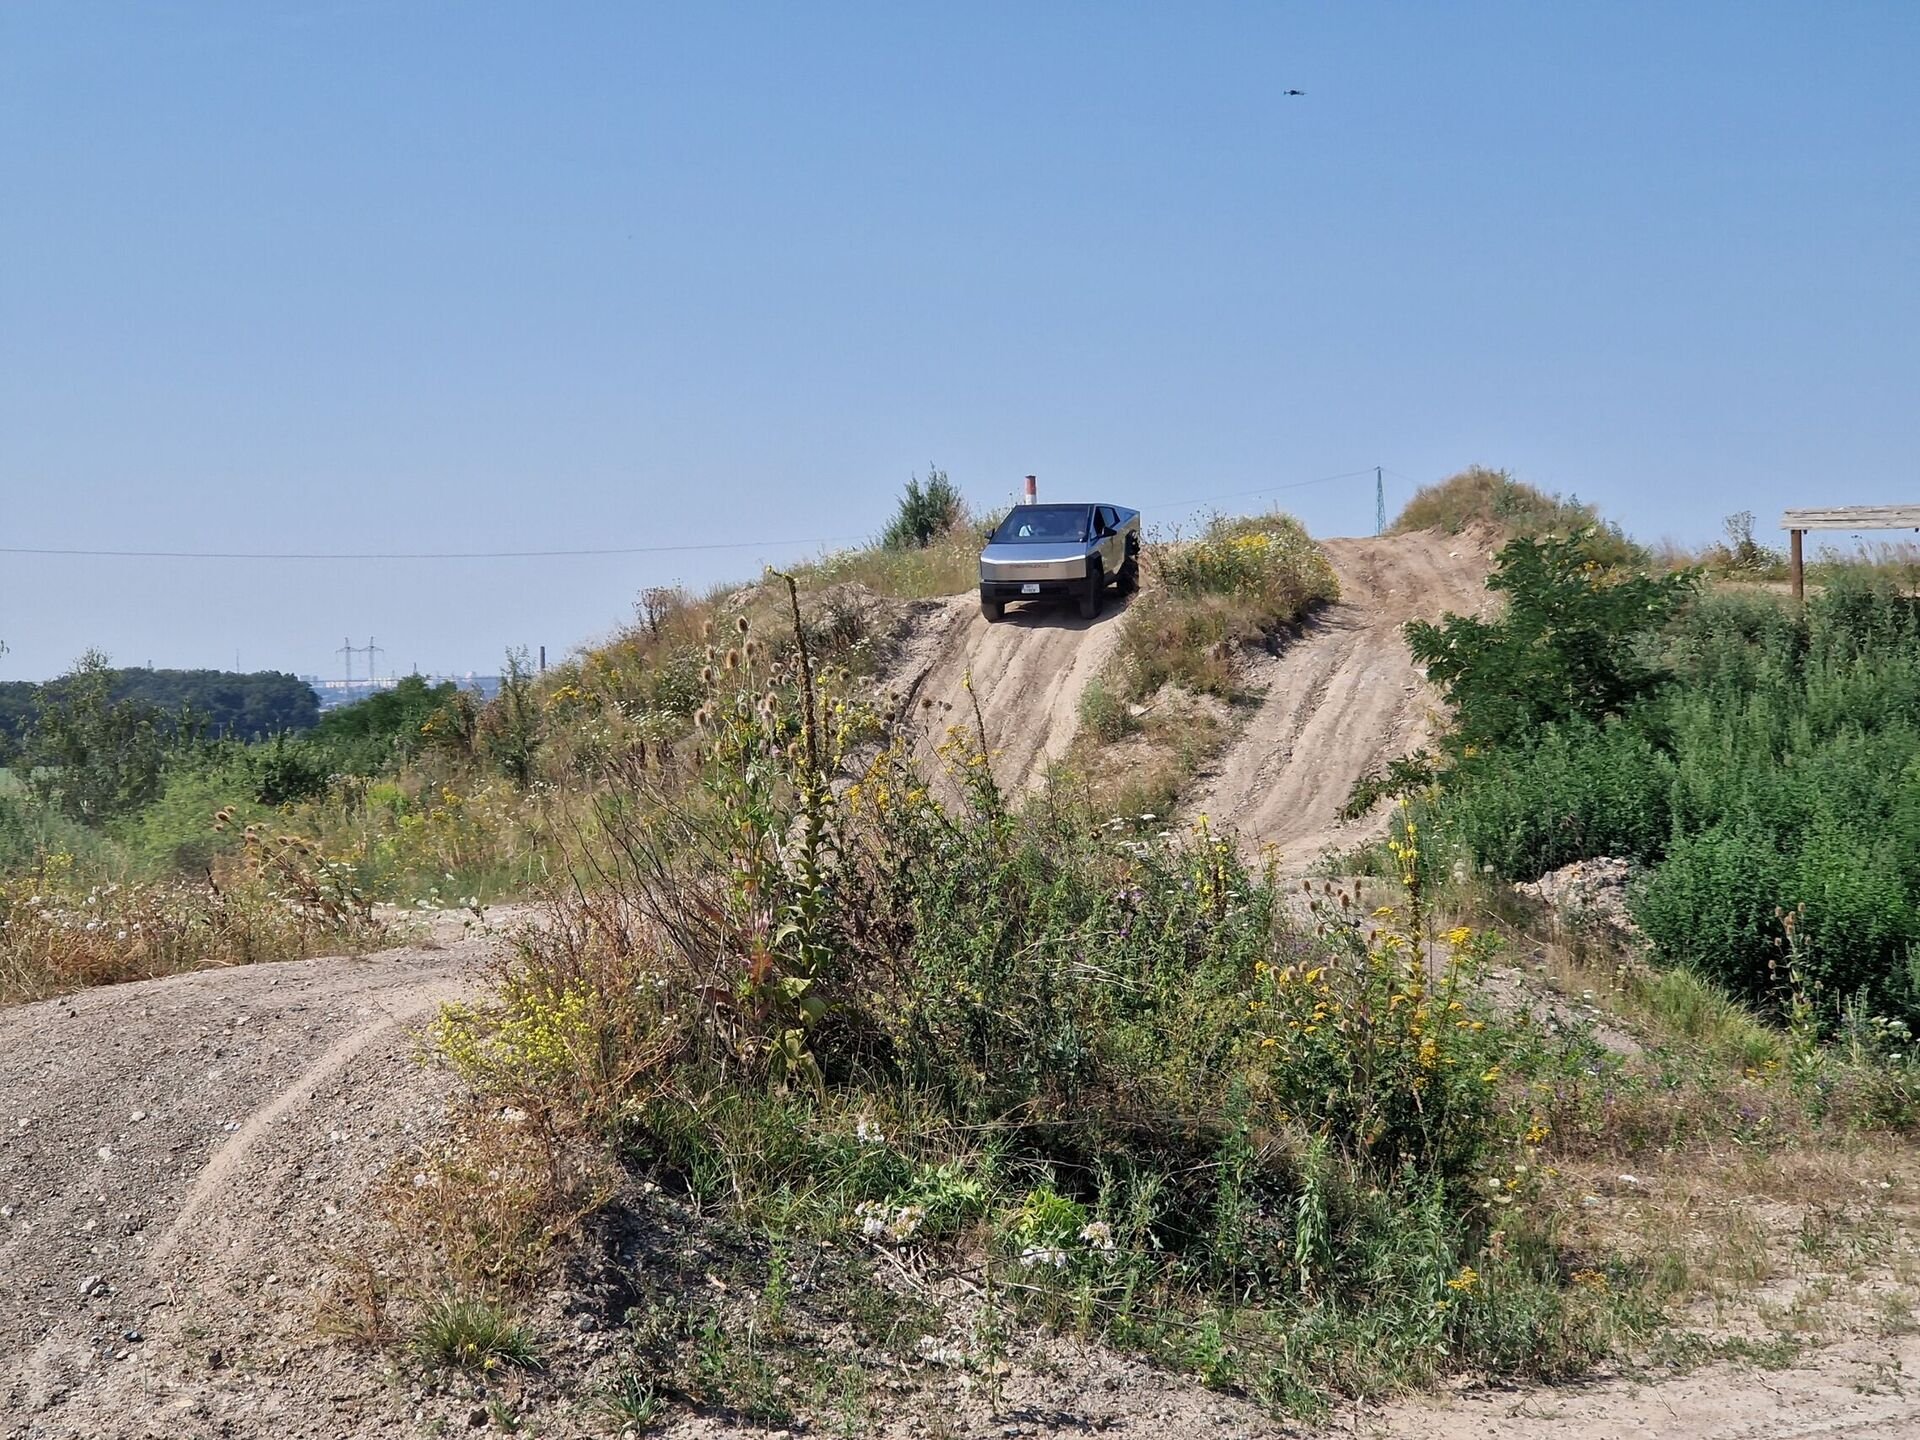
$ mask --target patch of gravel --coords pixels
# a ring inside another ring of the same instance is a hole
[[[354,1254],[365,1231],[365,1196],[397,1157],[417,1148],[443,1124],[451,1078],[419,1064],[413,1026],[471,990],[489,942],[474,939],[440,948],[199,972],[0,1010],[0,1438],[365,1434],[368,1409],[389,1410],[390,1368],[323,1344],[315,1318],[334,1269]]]
[[[1644,938],[1631,913],[1627,896],[1633,868],[1628,860],[1605,856],[1577,861],[1541,876],[1537,881],[1517,883],[1513,889],[1546,905],[1565,926],[1599,931],[1603,937],[1636,948]]]

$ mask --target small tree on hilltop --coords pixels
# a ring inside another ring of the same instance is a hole
[[[931,467],[924,483],[916,476],[910,479],[901,498],[896,515],[882,534],[881,545],[894,549],[923,548],[959,523],[963,515],[963,503],[959,492],[942,469]]]

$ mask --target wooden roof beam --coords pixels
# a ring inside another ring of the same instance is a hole
[[[1789,531],[1823,530],[1920,529],[1920,505],[1898,505],[1894,506],[1859,506],[1795,509],[1785,511],[1779,528]]]

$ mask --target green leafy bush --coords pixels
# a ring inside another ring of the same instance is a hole
[[[139,808],[159,794],[167,754],[175,740],[167,718],[158,708],[144,701],[114,697],[115,674],[102,653],[89,651],[44,697],[35,723],[25,742],[20,768],[37,798],[73,819],[96,825]]]
[[[1895,1018],[1920,1013],[1913,958],[1920,952],[1920,620],[1913,602],[1874,582],[1842,576],[1797,612],[1768,597],[1691,596],[1683,577],[1614,579],[1584,559],[1579,539],[1513,543],[1502,551],[1494,584],[1512,597],[1508,615],[1491,622],[1451,617],[1442,626],[1412,627],[1409,642],[1454,699],[1457,726],[1438,796],[1424,805],[1435,835],[1506,878],[1528,878],[1573,860],[1608,853],[1646,866],[1633,906],[1656,952],[1779,1014],[1810,1005],[1814,1023],[1831,1029],[1849,1002]]]
[[[1455,718],[1451,741],[1460,749],[1522,743],[1545,727],[1573,720],[1599,721],[1623,713],[1655,692],[1665,675],[1640,652],[1640,642],[1665,624],[1694,586],[1691,574],[1618,576],[1606,570],[1594,554],[1590,532],[1562,538],[1512,540],[1498,554],[1486,588],[1507,597],[1506,609],[1494,620],[1449,615],[1441,624],[1413,621],[1405,630],[1412,655],[1444,689]]]
[[[1599,727],[1578,722],[1546,730],[1532,746],[1479,753],[1462,759],[1450,782],[1454,796],[1444,810],[1445,831],[1503,879],[1528,880],[1580,858],[1606,854],[1647,864],[1663,854],[1670,838],[1674,761],[1640,730],[1618,722]]]
[[[924,483],[917,475],[910,479],[900,500],[896,514],[882,533],[881,546],[890,549],[923,548],[961,523],[966,515],[961,494],[940,468],[931,467]]]

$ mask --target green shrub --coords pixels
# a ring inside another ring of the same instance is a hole
[[[241,829],[232,825],[216,831],[215,814],[226,809],[240,827],[267,819],[273,813],[255,800],[257,782],[244,754],[234,747],[182,758],[169,767],[159,796],[113,828],[131,860],[144,873],[161,876],[177,873],[203,875],[218,854],[234,852],[241,846]]]
[[[895,515],[882,534],[880,545],[888,549],[925,548],[936,538],[954,530],[965,519],[965,507],[958,489],[950,482],[945,472],[937,467],[931,467],[924,483],[917,476],[910,478]]]
[[[1498,554],[1486,588],[1507,597],[1505,611],[1493,621],[1452,615],[1439,624],[1416,620],[1405,627],[1409,648],[1430,677],[1444,688],[1455,718],[1451,742],[1460,749],[1524,743],[1542,728],[1572,720],[1599,721],[1625,712],[1657,691],[1665,673],[1640,653],[1641,642],[1664,625],[1694,586],[1691,574],[1616,576],[1605,570],[1594,552],[1591,532],[1562,538],[1512,540]]]
[[[38,716],[25,741],[20,769],[38,800],[85,824],[102,824],[139,808],[159,793],[168,753],[176,742],[173,724],[159,708],[147,702],[114,696],[117,676],[102,653],[90,650],[67,675],[43,689]]]
[[[1771,838],[1737,826],[1721,825],[1700,834],[1677,839],[1662,863],[1646,878],[1635,898],[1634,915],[1659,954],[1669,961],[1686,964],[1736,994],[1773,1000],[1785,984],[1785,975],[1775,973],[1781,935],[1774,916],[1785,899],[1780,883],[1786,864]]]
[[[1810,1006],[1812,1023],[1831,1029],[1848,1002],[1887,1016],[1913,1016],[1920,1004],[1913,959],[1920,951],[1920,617],[1913,602],[1874,582],[1842,575],[1797,613],[1770,597],[1691,596],[1686,577],[1614,579],[1573,540],[1515,541],[1503,550],[1493,584],[1512,600],[1503,618],[1410,627],[1410,643],[1454,701],[1456,725],[1438,796],[1423,803],[1437,840],[1505,878],[1524,879],[1593,854],[1621,855],[1647,867],[1633,904],[1657,956],[1694,969],[1739,998],[1779,1013]],[[1408,767],[1403,792],[1431,783],[1435,775]],[[1394,788],[1376,780],[1359,798]]]
[[[1463,841],[1475,858],[1505,880],[1530,880],[1577,859],[1606,855],[1648,864],[1664,853],[1670,837],[1669,793],[1673,784],[1674,762],[1644,734],[1629,725],[1616,723],[1601,727],[1579,724],[1549,729],[1531,746],[1474,755],[1463,760],[1451,780],[1452,796],[1439,815],[1446,836]]]

